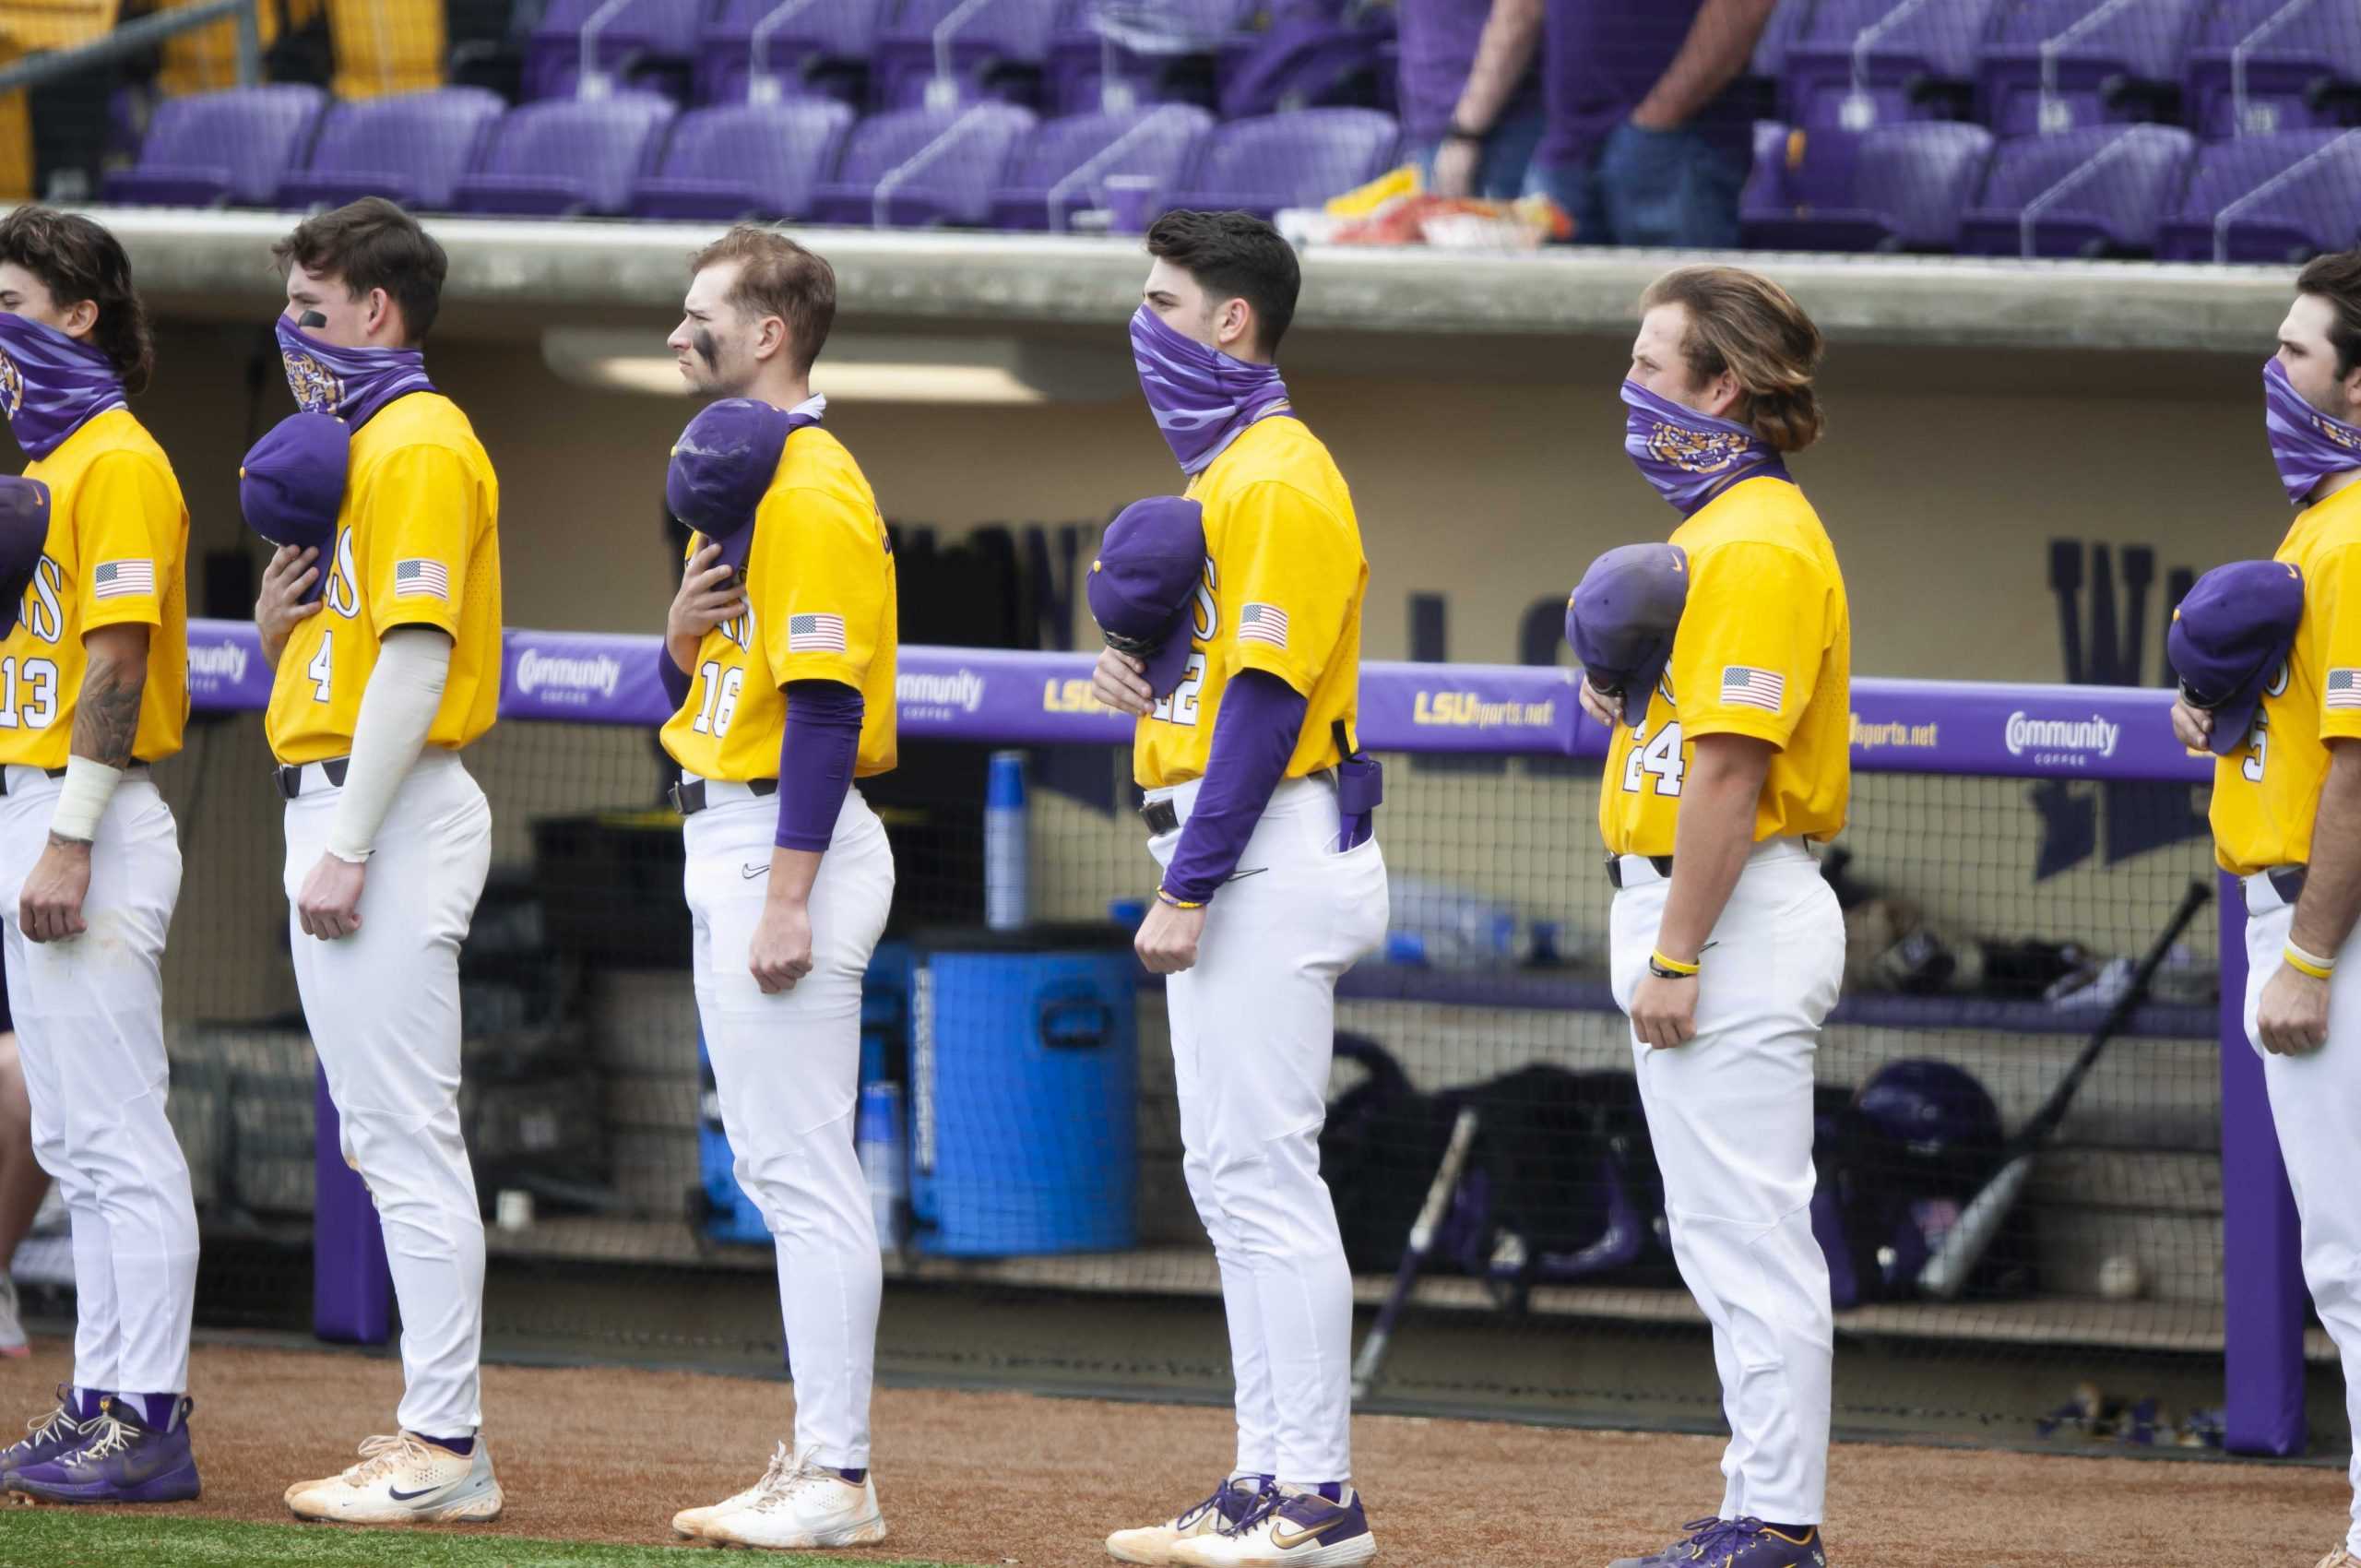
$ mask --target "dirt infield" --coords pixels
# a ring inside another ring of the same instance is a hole
[[[1831,1559],[1847,1568],[2142,1568],[2182,1562],[2218,1568],[2308,1568],[2339,1539],[2348,1503],[2343,1475],[2323,1467],[2061,1457],[1880,1445],[1845,1445],[1832,1464]],[[1107,1529],[1148,1519],[1198,1495],[1229,1458],[1228,1412],[1199,1408],[1123,1405],[1008,1394],[888,1390],[875,1399],[876,1461],[894,1557],[1029,1568],[1099,1568]],[[1717,1440],[1395,1418],[1356,1421],[1357,1465],[1387,1562],[1406,1565],[1593,1564],[1663,1543],[1678,1521],[1710,1510],[1718,1494]],[[497,1529],[522,1536],[608,1542],[664,1542],[673,1508],[711,1501],[751,1481],[788,1422],[786,1388],[759,1381],[627,1369],[552,1370],[488,1369],[488,1431],[510,1504]],[[387,1429],[399,1390],[398,1367],[375,1357],[200,1346],[194,1362],[195,1430],[207,1493],[190,1515],[282,1522],[285,1485],[341,1467],[362,1435]],[[0,1412],[33,1414],[69,1369],[66,1346],[44,1339],[29,1360],[0,1361]]]

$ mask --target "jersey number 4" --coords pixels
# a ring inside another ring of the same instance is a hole
[[[1643,774],[1654,776],[1655,794],[1667,797],[1679,796],[1685,769],[1680,726],[1676,722],[1665,724],[1651,739],[1635,733],[1626,759],[1623,786],[1626,792],[1643,792]]]

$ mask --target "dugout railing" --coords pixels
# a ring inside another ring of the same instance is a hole
[[[1833,1108],[1897,1059],[1947,1061],[1980,1079],[2011,1131],[2053,1087],[2192,876],[2213,874],[2201,821],[2210,768],[2171,740],[2165,691],[1861,680],[1853,686],[1856,822],[1834,847],[1855,885],[1847,992],[1830,1023],[1819,1072]],[[2057,1343],[2220,1358],[2225,1446],[2240,1453],[2289,1454],[2303,1446],[2307,1313],[2292,1208],[2255,1057],[2240,1033],[2242,906],[2229,881],[2094,1074],[2027,1198],[2022,1279],[1947,1303],[1875,1290],[1839,1316],[1840,1335],[1972,1344],[1995,1356]],[[1384,1041],[1422,1092],[1443,1097],[1539,1062],[1629,1074],[1628,1048],[1600,969],[1607,891],[1595,837],[1603,733],[1581,716],[1564,669],[1370,663],[1361,677],[1362,739],[1389,760],[1389,800],[1379,827],[1394,877],[1396,939],[1340,987],[1339,1030]],[[1091,702],[1086,657],[908,647],[900,653],[900,721],[907,749],[1035,748],[1031,859],[1036,910],[1048,920],[1086,920],[1151,886],[1129,807],[1125,720]],[[654,637],[509,632],[499,729],[470,758],[505,824],[501,859],[526,860],[538,825],[588,805],[621,813],[662,837],[651,731],[670,714],[656,679]],[[1160,993],[1141,987],[1140,1245],[1129,1253],[940,1263],[907,1253],[888,1277],[1131,1296],[1212,1294],[1212,1263],[1179,1189],[1169,1073],[1156,1073]],[[383,1341],[390,1318],[382,1246],[365,1193],[337,1155],[332,1109],[317,1094],[311,1223],[314,1329],[326,1339]],[[1513,1310],[1600,1322],[1698,1322],[1662,1257],[1655,1270],[1520,1274]],[[276,877],[276,815],[209,751],[163,774],[188,837],[219,833],[225,810],[237,816],[238,874],[258,890]],[[495,1234],[494,1246],[615,1263],[681,1261],[680,1218],[653,1198],[627,1218],[611,1203],[586,1218]],[[250,626],[205,621],[191,626],[193,706],[224,737],[249,727],[270,685]],[[694,1014],[678,1001],[607,1028],[664,1070],[605,1093],[606,1116],[693,1095]],[[541,891],[629,929],[686,927],[676,887],[617,868],[618,885]],[[1416,1301],[1437,1310],[1501,1308],[1500,1248],[1472,1241],[1419,1285]],[[901,849],[904,895],[975,879],[973,837]],[[186,968],[168,975],[168,1014],[181,1019],[256,1015]],[[2044,987],[2007,971],[2026,953],[2081,972]],[[649,1162],[650,1129],[614,1126],[616,1159]],[[227,891],[200,908],[195,946],[211,940]],[[629,992],[608,990],[595,1008],[638,1007]],[[243,765],[259,742],[239,734],[229,749]],[[683,1173],[657,1160],[657,1193]]]

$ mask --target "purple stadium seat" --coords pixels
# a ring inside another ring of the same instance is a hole
[[[2218,9],[2206,18],[2189,51],[2188,75],[2189,122],[2209,138],[2347,125],[2361,117],[2361,6],[2349,0],[2222,0]]]
[[[624,211],[635,181],[652,168],[665,134],[678,111],[669,99],[635,91],[602,99],[557,100],[526,104],[509,113],[495,127],[480,172],[462,177],[456,189],[456,208],[461,211],[539,216],[617,215]]]
[[[986,100],[1036,103],[1051,30],[1062,0],[903,0],[892,21],[881,33],[871,63],[872,101],[887,108],[947,107]]]
[[[724,0],[700,40],[695,78],[696,99],[706,103],[821,96],[836,98],[859,107],[865,95],[868,63],[891,0]],[[763,53],[759,72],[753,57],[757,45]]]
[[[1787,50],[1800,37],[1812,8],[1812,0],[1778,0],[1757,44],[1748,66],[1749,75],[1776,80],[1784,70]]]
[[[2195,151],[2195,138],[2179,128],[2137,125],[2096,127],[2004,141],[1997,147],[1981,196],[1963,221],[1960,249],[1968,254],[2035,256],[2091,256],[2148,253]]]
[[[2046,133],[2111,122],[2177,120],[2179,84],[2190,39],[2205,0],[2023,0],[1999,11],[1979,53],[1977,76],[1982,117],[2000,136]]]
[[[101,187],[106,202],[157,206],[275,205],[278,183],[303,161],[327,101],[316,87],[273,84],[165,100],[158,106],[134,168],[108,174]]]
[[[1997,0],[1817,0],[1800,35],[1789,44],[1783,62],[1784,97],[1795,120],[1809,128],[1833,127],[1859,132],[1892,121],[1964,117],[1978,45]]]
[[[1320,106],[1368,104],[1375,95],[1382,53],[1395,38],[1390,7],[1378,10],[1366,19],[1343,20],[1323,5],[1273,18],[1270,28],[1236,52],[1226,51],[1217,57],[1218,108],[1226,120]]]
[[[2170,260],[2289,263],[2351,245],[2361,230],[2361,130],[2313,130],[2240,137],[2202,147],[2177,208],[2158,235],[2157,255]]]
[[[437,209],[449,207],[457,181],[473,165],[488,136],[506,107],[497,95],[484,89],[459,87],[336,104],[326,112],[307,167],[279,181],[276,202],[284,208],[338,207],[368,195],[381,196],[414,208]]]
[[[728,221],[743,218],[789,219],[805,216],[816,184],[833,166],[854,116],[848,106],[824,99],[776,103],[718,105],[693,111],[676,122],[658,172],[640,180],[634,188],[630,211],[639,217]]]
[[[1262,0],[1145,0],[1152,8],[1143,25],[1143,0],[1071,0],[1050,44],[1046,95],[1053,111],[1063,115],[1158,102],[1216,103],[1216,63],[1260,6]]]
[[[709,0],[550,0],[528,42],[524,81],[528,100],[571,96],[582,89],[586,48],[609,89],[636,85],[648,71],[670,72],[684,86]]]
[[[1393,165],[1399,141],[1398,126],[1391,117],[1372,110],[1329,107],[1224,124],[1201,141],[1180,189],[1159,201],[1157,208],[1244,209],[1267,219],[1282,208],[1317,207],[1329,198],[1373,179]]]
[[[1036,122],[1032,113],[1013,105],[988,102],[954,110],[903,109],[874,116],[854,125],[834,177],[815,191],[811,214],[819,221],[880,226],[979,225],[985,220],[991,192],[999,182],[1013,148]]]
[[[1983,180],[1994,139],[1981,125],[1933,121],[1883,125],[1859,135],[1828,131],[1807,134],[1792,152],[1784,135],[1774,153],[1778,165],[1774,184],[1758,173],[1740,212],[1746,244],[1760,248],[1854,251],[1947,251],[1957,245],[1963,211]],[[1758,128],[1758,164],[1767,148]],[[1772,204],[1781,194],[1789,198],[1783,209]]]
[[[1110,175],[1145,177],[1167,188],[1176,183],[1193,144],[1215,124],[1209,113],[1192,106],[1162,105],[1126,113],[1079,115],[1041,123],[1024,141],[1010,160],[1002,186],[993,192],[990,218],[991,227],[1013,230],[1067,230],[1076,210],[1105,207],[1104,182]]]

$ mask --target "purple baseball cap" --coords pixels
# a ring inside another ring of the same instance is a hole
[[[49,489],[42,481],[16,476],[0,476],[0,637],[12,633],[19,620],[23,597],[30,585],[44,552],[52,516]]]
[[[1138,501],[1124,508],[1109,526],[1086,582],[1090,610],[1109,647],[1145,660],[1146,682],[1159,701],[1179,686],[1190,657],[1194,599],[1206,565],[1201,505],[1179,496],[1157,496]]]
[[[350,430],[342,420],[324,412],[297,412],[279,422],[253,446],[241,464],[239,494],[242,512],[250,528],[276,545],[320,549],[317,576],[303,598],[307,603],[320,599],[334,563],[328,559],[346,488]]]
[[[2187,701],[2213,715],[2208,748],[2216,754],[2230,755],[2245,746],[2264,691],[2288,659],[2304,608],[2304,584],[2299,569],[2291,563],[2256,560],[2232,563],[2209,571],[2196,581],[2176,612],[2167,635],[2167,655]]]
[[[1637,725],[1667,665],[1689,588],[1686,552],[1667,542],[1622,546],[1604,553],[1592,564],[1568,601],[1566,636],[1593,688],[1619,701],[1626,724]]]
[[[722,549],[721,563],[742,572],[751,551],[756,513],[777,471],[786,440],[795,424],[789,412],[757,398],[729,398],[707,405],[689,423],[671,450],[666,482],[666,503],[675,517]]]

